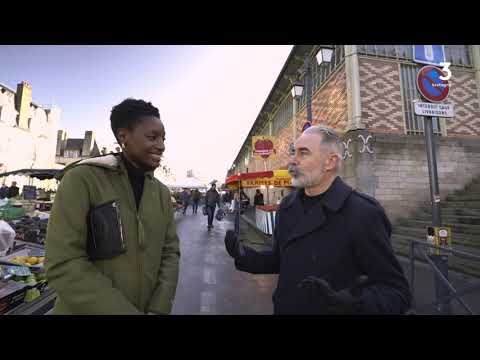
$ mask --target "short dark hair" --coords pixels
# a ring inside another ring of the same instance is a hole
[[[141,116],[154,116],[160,118],[159,110],[150,103],[140,99],[127,98],[119,104],[113,107],[110,116],[111,128],[116,139],[117,131],[120,128],[127,128],[132,131],[138,123]]]

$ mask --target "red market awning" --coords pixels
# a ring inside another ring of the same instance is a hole
[[[226,178],[225,184],[230,188],[238,187],[239,183],[244,188],[257,188],[263,186],[283,187],[287,187],[291,186],[291,178],[287,170],[274,170],[270,171],[247,173],[243,173],[231,176]]]
[[[272,171],[266,171],[262,172],[243,173],[235,175],[226,178],[225,184],[229,184],[231,183],[249,179],[264,178],[270,178],[274,176],[274,172]]]

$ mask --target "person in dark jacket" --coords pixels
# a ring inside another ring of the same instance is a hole
[[[374,198],[352,189],[337,176],[342,160],[342,147],[339,137],[330,129],[313,126],[304,132],[296,142],[289,164],[289,171],[292,177],[292,185],[297,189],[282,200],[276,216],[273,237],[274,246],[271,251],[256,251],[240,243],[232,230],[227,231],[225,242],[227,252],[234,258],[236,269],[254,274],[279,274],[277,287],[273,295],[274,314],[403,314],[410,308],[411,295],[408,283],[390,244],[391,226],[383,208]]]
[[[264,199],[263,195],[259,189],[257,189],[254,198],[254,204],[255,206],[260,205],[264,206]]]
[[[16,182],[12,182],[12,184],[9,188],[7,197],[9,198],[13,198],[19,195],[19,189],[16,185],[18,184]]]
[[[9,189],[5,184],[4,182],[0,188],[0,199],[2,199],[7,198],[9,193]]]
[[[183,208],[183,215],[186,215],[186,212],[191,200],[190,194],[187,189],[184,189],[180,196],[182,202]]]
[[[216,189],[216,184],[212,183],[211,187],[207,192],[205,198],[205,205],[207,210],[208,216],[208,225],[207,227],[209,231],[213,226],[213,219],[215,212],[215,210],[217,203],[220,208],[220,196]]]
[[[192,193],[192,212],[193,214],[197,214],[198,207],[201,197],[201,195],[198,189],[194,189]]]

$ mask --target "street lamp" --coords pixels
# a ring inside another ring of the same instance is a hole
[[[333,52],[333,48],[321,47],[316,56],[317,62],[320,66],[323,62],[327,63],[330,63],[332,58]]]
[[[304,82],[298,80],[292,83],[292,98],[297,99],[302,96],[303,92],[303,87],[307,88],[306,89],[307,123],[306,125],[312,125],[312,84],[311,63],[312,57],[308,54],[305,55],[304,63],[302,69],[305,75],[304,78]],[[316,60],[319,65],[331,62],[333,53],[333,47],[331,46],[321,45],[316,55]]]
[[[304,84],[301,80],[297,80],[292,83],[292,90],[291,88],[292,97],[295,99],[297,99],[301,97],[303,93]]]

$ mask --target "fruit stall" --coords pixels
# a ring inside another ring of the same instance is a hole
[[[44,259],[45,251],[43,246],[20,241],[14,241],[14,246],[6,251],[7,255],[0,257],[0,314],[7,315],[20,315],[43,314],[47,313],[53,306],[56,297],[54,291],[49,288],[45,277],[44,264]]]
[[[45,253],[44,243],[46,236],[49,213],[52,201],[33,187],[24,186],[22,198],[6,199],[1,200],[0,207],[0,315],[35,315],[46,314],[52,309],[56,296],[54,290],[49,288],[45,275],[44,263]],[[42,179],[52,179],[58,170],[35,170],[27,169],[0,175],[0,177],[13,174],[18,175],[32,176]]]
[[[236,190],[241,191],[242,189],[255,188],[266,189],[267,193],[267,198],[266,205],[262,206],[256,206],[255,211],[254,218],[257,228],[265,234],[272,235],[273,233],[276,212],[278,208],[278,204],[274,203],[270,203],[268,193],[269,195],[269,189],[280,188],[291,188],[291,178],[287,170],[275,170],[270,171],[243,173],[227,177],[225,184],[231,190]]]

